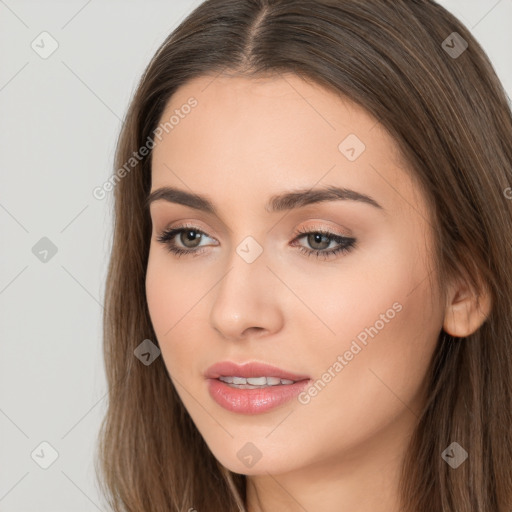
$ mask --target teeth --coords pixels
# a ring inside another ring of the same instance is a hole
[[[295,381],[287,379],[282,379],[275,377],[258,377],[246,378],[235,376],[222,376],[218,378],[225,383],[237,386],[244,386],[244,389],[252,389],[255,387],[263,387],[281,385],[289,385],[294,383]]]
[[[265,377],[261,377],[257,378],[247,378],[247,383],[251,385],[257,385],[259,386],[268,384],[267,383],[267,378]]]

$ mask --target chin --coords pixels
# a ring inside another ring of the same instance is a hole
[[[225,445],[219,450],[212,450],[213,455],[226,468],[235,473],[247,475],[261,475],[285,473],[294,469],[294,463],[300,464],[300,460],[296,461],[290,458],[288,453],[277,452],[272,446],[265,445],[265,442],[239,442],[232,440],[233,451],[227,450]],[[305,461],[302,457],[302,463]]]

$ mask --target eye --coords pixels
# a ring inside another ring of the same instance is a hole
[[[307,242],[313,249],[298,245],[300,251],[308,256],[315,255],[318,257],[322,256],[326,259],[339,253],[347,253],[355,247],[356,242],[355,238],[347,237],[320,229],[315,231],[299,230],[294,233],[295,237],[291,245],[296,246],[296,242],[305,237]],[[164,231],[157,237],[157,241],[167,246],[168,251],[180,257],[182,255],[192,255],[196,256],[200,254],[204,251],[201,247],[200,243],[203,237],[211,238],[201,230],[194,226],[182,226]],[[329,248],[334,242],[334,247]]]
[[[294,240],[294,242],[306,237],[306,240],[312,249],[303,246],[299,246],[299,250],[308,256],[316,255],[318,257],[322,256],[326,259],[339,253],[348,253],[356,246],[356,239],[351,237],[347,237],[320,229],[315,231],[299,230],[294,234],[298,235]],[[333,248],[326,250],[334,241],[335,246]]]
[[[182,226],[180,227],[166,230],[160,234],[157,240],[167,246],[169,252],[176,254],[178,257],[182,255],[194,253],[195,255],[203,251],[198,248],[202,237],[203,237],[208,235],[194,226]],[[182,246],[178,245],[177,246],[176,237]]]

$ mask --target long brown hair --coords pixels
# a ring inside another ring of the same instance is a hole
[[[147,367],[134,356],[134,350],[146,338],[158,345],[150,320],[145,295],[145,278],[152,225],[145,201],[151,185],[151,154],[126,166],[132,155],[152,139],[168,100],[178,88],[192,78],[226,72],[252,77],[292,72],[351,99],[371,113],[396,140],[404,161],[420,184],[431,206],[436,230],[436,277],[442,290],[449,276],[462,277],[478,294],[486,287],[492,299],[492,311],[475,334],[457,339],[442,331],[426,379],[429,398],[420,416],[404,462],[401,483],[403,511],[411,512],[507,512],[512,509],[512,152],[512,117],[506,94],[486,54],[465,26],[432,0],[207,0],[192,12],[163,43],[144,72],[127,113],[117,147],[113,244],[105,291],[104,354],[109,392],[108,409],[101,428],[96,456],[100,487],[114,511],[151,512],[189,511],[212,512],[244,510],[246,476],[227,471],[212,455],[176,393],[161,356]],[[470,454],[468,460],[454,471],[440,455],[455,440]]]

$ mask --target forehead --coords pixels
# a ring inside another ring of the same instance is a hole
[[[412,201],[413,188],[407,186],[408,173],[398,165],[399,154],[395,141],[370,113],[355,103],[313,82],[308,82],[293,74],[267,78],[250,78],[238,76],[203,76],[190,81],[178,89],[167,104],[159,125],[174,119],[153,149],[152,188],[173,184],[207,193],[219,192],[223,200],[222,187],[227,185],[241,195],[251,196],[262,190],[268,195],[284,189],[311,187],[318,183],[334,184],[359,189],[379,198],[380,204],[402,208],[404,197],[397,202],[397,190]],[[192,98],[196,104],[193,108],[188,108]]]
[[[165,122],[174,113],[182,108],[192,96],[197,99],[198,107],[194,109],[194,118],[200,118],[218,114],[221,109],[223,114],[217,119],[216,127],[220,130],[227,122],[257,126],[274,120],[274,124],[266,124],[267,132],[273,132],[285,128],[295,131],[307,128],[305,135],[312,136],[314,131],[318,130],[325,134],[345,128],[349,128],[361,135],[369,131],[377,125],[377,120],[363,108],[349,99],[311,81],[306,81],[295,74],[282,74],[278,76],[253,78],[238,76],[203,76],[193,79],[179,88],[169,100],[161,120]]]

